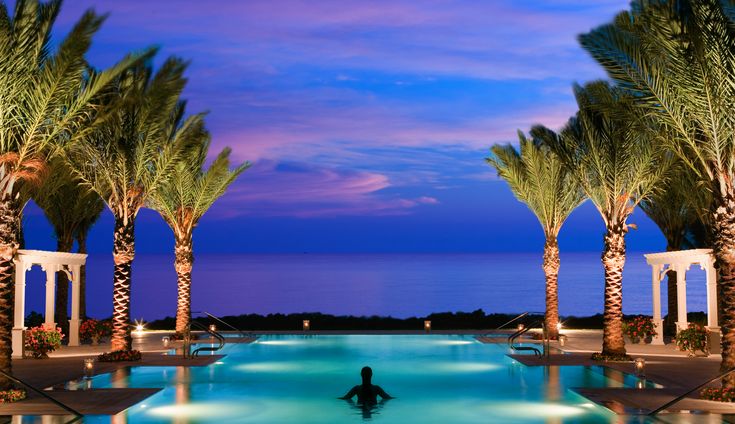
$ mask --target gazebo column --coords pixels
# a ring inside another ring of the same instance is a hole
[[[663,322],[661,314],[661,291],[660,286],[662,265],[657,264],[652,266],[652,281],[653,317],[652,321],[655,327],[656,335],[652,339],[651,344],[656,345],[664,345],[663,334]]]
[[[716,271],[711,260],[705,265],[707,296],[707,307],[708,329],[712,331],[719,331],[718,314],[717,286]]]
[[[685,329],[688,327],[687,314],[687,304],[686,281],[686,274],[687,266],[682,266],[678,264],[673,267],[673,269],[677,276],[677,311],[678,315],[677,328],[677,332]]]
[[[80,304],[80,266],[75,264],[72,268],[71,278],[72,284],[72,290],[71,305],[72,309],[71,314],[71,318],[69,321],[69,346],[79,346]]]
[[[56,276],[56,267],[45,264],[44,269],[46,273],[46,292],[45,319],[44,326],[47,330],[56,329],[56,323],[54,322],[55,308],[55,298]]]
[[[25,316],[24,305],[25,307],[25,276],[26,272],[25,265],[22,261],[15,261],[15,278],[14,301],[14,322],[12,332],[12,357],[20,358],[23,357],[24,347],[23,332],[25,328],[24,324]]]

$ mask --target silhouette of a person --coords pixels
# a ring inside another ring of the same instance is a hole
[[[362,384],[354,386],[348,393],[340,399],[350,400],[355,396],[357,396],[357,403],[364,405],[373,405],[377,403],[377,397],[380,396],[383,400],[392,399],[393,397],[387,394],[380,386],[374,385],[371,383],[372,375],[372,368],[366,366],[361,369]]]

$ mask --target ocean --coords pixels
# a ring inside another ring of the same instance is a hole
[[[206,311],[219,315],[318,312],[342,315],[375,315],[399,317],[422,316],[435,312],[483,310],[488,313],[515,313],[544,310],[544,277],[541,267],[542,254],[538,253],[490,253],[480,254],[200,254],[194,263],[192,302],[194,311]],[[132,318],[150,320],[176,315],[176,281],[172,255],[138,254],[134,261],[132,295]],[[559,304],[561,315],[590,315],[603,312],[603,272],[598,252],[590,253],[562,253],[559,281]],[[624,276],[624,313],[652,314],[651,271],[641,252],[628,253]],[[90,317],[110,317],[112,310],[112,259],[110,254],[92,254],[88,259],[87,307]],[[689,312],[704,311],[706,307],[704,272],[694,265],[687,275],[688,283],[687,296]],[[34,266],[27,279],[27,311],[43,311],[44,273]],[[666,298],[666,289],[663,283],[662,298]]]

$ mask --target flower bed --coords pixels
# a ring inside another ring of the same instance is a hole
[[[142,356],[140,351],[136,350],[131,350],[127,351],[115,351],[107,353],[100,354],[97,358],[98,361],[103,362],[116,362],[133,361],[137,361],[141,360]]]
[[[720,388],[705,388],[700,392],[700,396],[702,399],[723,402],[735,402],[735,389],[718,387]]]
[[[41,326],[27,329],[25,333],[25,349],[31,352],[34,358],[48,358],[47,354],[57,349],[61,346],[61,341],[64,336],[59,328],[48,330]]]
[[[640,315],[635,317],[634,318],[623,323],[623,331],[625,335],[629,337],[634,344],[644,341],[657,335],[652,319],[649,317]]]
[[[616,362],[632,362],[632,358],[628,355],[619,355],[605,354],[598,352],[592,354],[591,359],[595,361]]]
[[[687,329],[679,331],[679,332],[676,336],[676,346],[682,351],[687,351],[689,356],[695,356],[696,351],[698,350],[702,351],[705,355],[709,354],[707,343],[707,330],[702,325],[694,323],[690,323]]]
[[[110,321],[102,321],[94,319],[86,319],[81,325],[79,331],[81,339],[91,341],[92,345],[97,345],[102,337],[110,336],[112,332],[112,327]]]
[[[10,403],[22,400],[26,398],[27,394],[25,390],[21,389],[10,389],[8,390],[0,391],[0,403]]]

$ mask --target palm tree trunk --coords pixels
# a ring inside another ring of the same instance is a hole
[[[177,333],[182,334],[185,332],[190,322],[191,314],[191,275],[193,263],[193,242],[192,235],[190,234],[180,238],[177,237],[175,245],[175,267],[177,274],[177,288],[178,292],[177,299],[176,328]]]
[[[677,280],[677,272],[670,270],[666,272],[667,280],[667,316],[664,327],[664,332],[675,336],[676,333],[676,322],[678,321]]]
[[[678,314],[677,271],[670,270],[666,272],[667,282],[667,315],[666,320],[664,323],[664,333],[676,334],[676,323],[678,320]],[[667,245],[666,252],[681,250],[682,242],[679,240],[683,237],[674,237],[674,235],[682,234],[684,231],[671,231],[671,235],[667,237]]]
[[[82,265],[80,268],[80,308],[79,313],[82,320],[86,319],[87,316],[86,311],[86,265]],[[87,232],[81,233],[80,231],[76,238],[78,246],[78,253],[87,254],[87,247],[86,243],[87,237]]]
[[[625,262],[625,223],[618,223],[608,226],[604,239],[604,248],[601,259],[603,264],[605,277],[604,307],[603,322],[603,339],[602,354],[610,356],[621,356],[626,354],[625,345],[622,328],[622,288],[623,270]]]
[[[12,373],[12,364],[11,360],[12,346],[13,310],[14,278],[15,266],[13,260],[18,248],[18,239],[21,216],[21,211],[16,202],[7,198],[0,201],[0,370],[7,373]],[[0,375],[0,390],[6,390],[12,387],[12,382]]]
[[[61,327],[64,334],[68,334],[68,301],[69,289],[68,291],[69,281],[68,277],[65,272],[59,271],[57,274],[55,304],[55,320],[60,328]],[[73,238],[71,235],[57,234],[57,251],[62,252],[71,252],[73,245]]]
[[[559,321],[558,304],[558,274],[560,266],[559,250],[557,238],[553,235],[547,236],[544,249],[543,264],[543,269],[545,274],[546,286],[546,305],[545,318],[549,337],[553,339],[558,339],[558,325]]]
[[[718,295],[720,314],[720,325],[722,333],[722,353],[721,372],[735,368],[735,199],[731,194],[716,199],[713,225],[713,251],[715,258],[715,266],[718,272]],[[723,387],[735,388],[735,376],[732,375],[722,380]]]
[[[113,316],[112,321],[113,327],[111,341],[113,351],[126,350],[132,350],[132,340],[130,330],[130,295],[132,262],[134,257],[134,219],[128,219],[127,224],[122,218],[116,218],[113,245],[114,270],[113,285]]]

